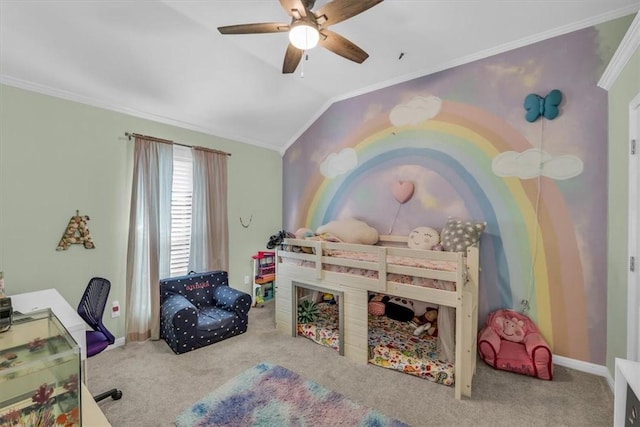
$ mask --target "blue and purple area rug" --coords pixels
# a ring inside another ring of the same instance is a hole
[[[184,427],[224,426],[228,427],[263,426],[330,426],[407,427],[407,424],[391,418],[377,411],[361,405],[340,394],[327,389],[322,386],[280,366],[266,363],[260,363],[232,379],[181,413],[176,420],[176,426]]]

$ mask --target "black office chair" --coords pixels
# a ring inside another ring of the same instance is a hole
[[[86,331],[86,349],[87,357],[91,357],[103,351],[109,345],[115,343],[115,338],[106,328],[102,323],[102,319],[110,290],[111,285],[109,280],[98,277],[93,277],[90,281],[83,295],[78,307],[77,312],[92,329],[91,331]],[[97,402],[103,400],[110,396],[114,400],[119,400],[122,396],[122,391],[115,388],[92,397]]]

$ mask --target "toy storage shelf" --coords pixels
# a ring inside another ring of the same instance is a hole
[[[252,297],[254,306],[265,302],[274,300],[275,292],[275,251],[260,251],[252,256],[253,276]]]

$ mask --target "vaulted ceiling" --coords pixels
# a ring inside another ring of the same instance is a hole
[[[287,32],[244,35],[221,35],[217,27],[235,24],[291,21],[278,0],[142,1],[0,0],[0,82],[7,84],[281,151],[289,145],[333,102],[366,92],[636,12],[640,7],[639,0],[388,0],[330,28],[371,55],[363,64],[357,64],[320,47],[309,50],[294,73],[282,74],[283,59],[288,43]],[[316,0],[313,10],[319,10],[328,0]]]

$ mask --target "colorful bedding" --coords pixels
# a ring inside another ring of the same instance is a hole
[[[297,334],[310,339],[321,345],[329,347],[339,351],[339,335],[338,308],[336,304],[318,303],[317,307],[319,311],[319,316],[313,323],[297,324]]]
[[[413,332],[415,327],[408,322],[400,322],[384,316],[369,316],[369,362],[375,365],[396,370],[445,385],[454,385],[454,364],[438,360],[437,343],[437,338],[428,336],[414,337]]]
[[[400,322],[384,316],[369,316],[369,332],[368,336],[369,356],[369,362],[375,365],[396,370],[445,385],[454,385],[454,365],[449,363],[438,360],[437,345],[437,339],[429,336],[415,337],[413,333],[415,327],[407,322]],[[313,323],[297,325],[298,334],[314,341],[319,344],[339,350],[338,306],[319,302],[318,307],[320,314],[317,320]]]

